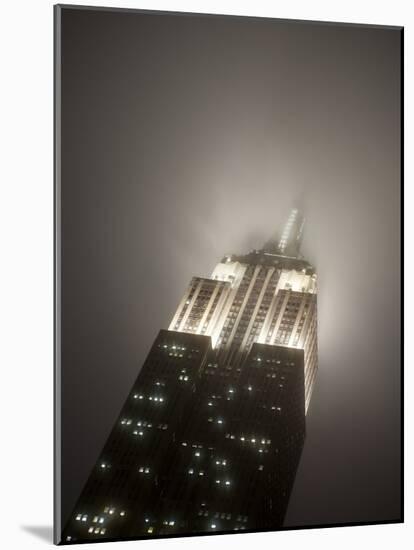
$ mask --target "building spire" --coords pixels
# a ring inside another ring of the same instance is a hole
[[[300,250],[305,222],[301,206],[301,201],[296,201],[290,212],[287,220],[284,226],[281,236],[275,236],[266,243],[263,248],[263,251],[284,256],[299,258],[301,257]]]
[[[289,216],[285,225],[280,239],[278,245],[278,250],[280,254],[289,256],[300,257],[300,248],[303,236],[303,232],[305,221],[305,219],[302,213],[296,205],[290,212]]]

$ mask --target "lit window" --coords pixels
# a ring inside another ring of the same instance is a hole
[[[188,470],[188,473],[192,475],[194,472],[194,471],[192,468]]]
[[[214,529],[216,528],[216,524],[211,524],[211,528]]]
[[[153,527],[152,526],[148,528],[147,533],[153,533]]]
[[[92,533],[94,531],[94,527],[91,526],[88,530],[88,533]]]
[[[82,514],[78,514],[76,517],[76,520],[79,521],[80,521],[82,516],[80,515]]]
[[[225,485],[229,486],[231,483],[229,480],[226,480],[225,483]]]

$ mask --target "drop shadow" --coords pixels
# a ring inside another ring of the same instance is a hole
[[[21,526],[21,529],[46,542],[53,544],[53,527],[49,525],[47,526],[39,526],[35,525],[31,526],[23,525],[25,526]]]

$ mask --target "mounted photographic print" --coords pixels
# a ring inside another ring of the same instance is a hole
[[[57,5],[55,9],[55,543],[64,544],[402,522],[401,361],[400,315],[402,163],[402,28],[394,27]]]

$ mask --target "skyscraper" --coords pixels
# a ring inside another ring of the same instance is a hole
[[[63,532],[63,542],[116,539],[166,535],[280,528],[283,523],[305,438],[305,416],[311,396],[317,369],[317,285],[315,269],[299,254],[305,219],[296,207],[291,212],[280,239],[274,237],[260,249],[244,255],[227,255],[217,265],[209,278],[193,277],[167,329],[161,330],[155,341],[69,520]]]

